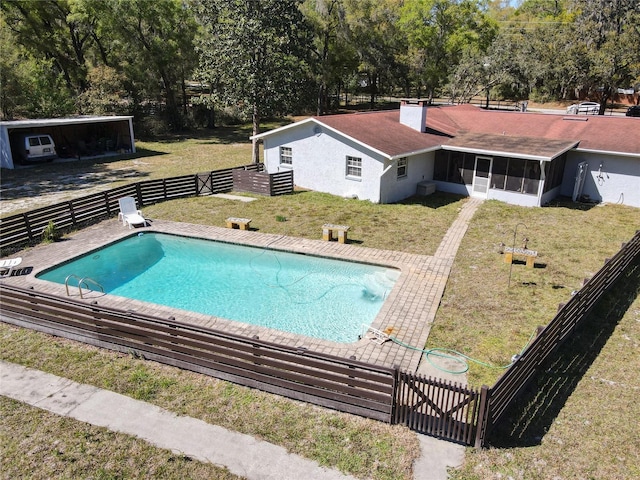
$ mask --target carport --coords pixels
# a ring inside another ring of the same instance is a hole
[[[11,148],[11,142],[12,136],[21,133],[38,133],[51,135],[55,143],[57,153],[60,158],[73,158],[92,157],[120,153],[135,153],[135,144],[133,126],[133,116],[84,116],[77,117],[50,119],[36,119],[0,122],[0,167],[14,169],[14,160]]]

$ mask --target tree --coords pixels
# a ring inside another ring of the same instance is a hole
[[[83,114],[101,115],[116,114],[128,114],[130,108],[128,95],[124,86],[124,75],[120,74],[113,68],[106,66],[100,66],[89,69],[88,76],[88,88],[78,96],[77,100],[78,110]]]
[[[16,40],[28,50],[36,59],[51,62],[52,67],[58,70],[64,79],[67,89],[77,94],[83,91],[86,86],[86,54],[92,43],[90,29],[87,24],[77,21],[72,14],[73,2],[68,0],[44,0],[38,1],[0,2],[0,6],[5,16],[6,25],[12,30]]]
[[[179,89],[182,88],[183,110],[186,102],[184,84],[197,63],[194,45],[196,33],[198,28],[192,11],[179,0],[102,0],[98,2],[91,0],[78,0],[82,8],[81,12],[84,18],[99,18],[100,22],[96,30],[101,41],[97,43],[100,57],[106,64],[117,68],[125,74],[135,99],[140,103],[141,97],[147,100],[157,96],[160,104],[164,105],[169,126],[173,130],[180,130],[183,125],[183,117],[179,100]]]
[[[357,70],[358,62],[355,50],[352,45],[348,43],[347,34],[347,28],[345,20],[346,12],[343,0],[305,0],[302,10],[314,33],[312,66],[318,88],[317,94],[316,111],[317,115],[321,115],[330,109],[329,92],[333,88],[339,89],[339,85],[343,82],[345,74]]]
[[[419,84],[425,86],[431,99],[436,91],[443,85],[449,75],[462,58],[465,52],[470,56],[486,50],[497,33],[497,25],[479,8],[479,4],[471,0],[406,0],[401,8],[399,24],[402,31],[407,37],[413,74]]]
[[[581,79],[585,90],[593,93],[600,99],[600,114],[604,114],[607,103],[615,93],[618,87],[627,87],[638,80],[640,57],[640,11],[637,0],[572,0],[572,7],[577,14],[576,29],[577,40],[585,45],[584,55],[589,67],[584,70]]]
[[[308,25],[299,9],[300,0],[198,0],[196,8],[205,31],[199,46],[200,56],[200,69],[206,77],[207,82],[219,85],[219,95],[225,103],[244,106],[250,113],[254,135],[259,134],[262,117],[276,113],[288,113],[298,101],[309,79],[307,56],[311,46]],[[258,163],[258,143],[253,140],[253,162]]]
[[[0,19],[0,50],[2,54],[0,58],[0,106],[3,119],[12,119],[18,117],[55,117],[65,115],[74,112],[73,94],[69,91],[62,75],[53,60],[36,59],[29,51],[17,42],[15,36],[5,23],[4,19]]]
[[[391,86],[404,75],[403,66],[399,61],[406,51],[406,44],[397,27],[401,0],[345,0],[348,41],[357,54],[359,61],[359,73],[364,76],[364,82],[369,92],[371,108],[374,106],[376,97],[384,84]]]
[[[88,109],[86,101],[89,97],[95,108],[102,101],[98,97],[102,92],[94,86],[116,81],[118,94],[133,98],[139,105],[153,100],[165,110],[170,124],[175,130],[182,127],[179,86],[182,86],[182,110],[186,108],[185,80],[189,77],[196,63],[196,58],[193,41],[198,28],[193,13],[182,0],[25,0],[0,3],[5,23],[18,44],[24,48],[25,58],[40,76],[38,85],[42,90],[48,86],[57,89],[41,99],[54,98],[60,103],[62,93],[80,99],[78,105]],[[25,108],[30,99],[24,96],[25,110],[35,111],[33,107]],[[13,72],[24,70],[23,65]],[[94,78],[89,79],[90,71]]]

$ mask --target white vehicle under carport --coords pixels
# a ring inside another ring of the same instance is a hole
[[[572,105],[567,108],[566,113],[569,114],[577,114],[598,115],[600,110],[600,104],[596,102],[584,102]]]
[[[44,161],[51,161],[57,158],[55,144],[51,136],[47,134],[31,133],[22,133],[14,135],[11,142],[13,151],[16,158],[20,159],[21,163],[26,163]]]

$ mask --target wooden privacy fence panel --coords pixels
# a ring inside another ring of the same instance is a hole
[[[293,192],[294,182],[293,177],[294,173],[292,169],[288,171],[286,171],[275,173],[270,175],[270,195],[273,196],[289,194]]]
[[[271,174],[260,171],[247,171],[238,169],[233,171],[233,189],[237,191],[256,193],[269,196],[288,194],[293,192],[293,171],[288,171]]]
[[[411,373],[399,372],[396,383],[394,423],[404,424],[417,432],[449,440],[467,445],[472,445],[475,439],[477,418],[479,410],[480,394],[477,390],[441,380],[423,377]]]
[[[42,293],[0,284],[0,318],[6,322],[101,347],[127,353],[133,353],[142,357],[287,397],[386,422],[392,422],[395,370],[337,357],[244,337],[133,312],[129,312]]]
[[[566,304],[561,306],[557,314],[532,342],[519,358],[489,390],[486,414],[479,426],[481,443],[483,443],[491,426],[497,422],[534,376],[542,365],[565,341],[585,319],[604,295],[640,258],[640,230],[632,239],[612,258],[606,261],[604,265]]]
[[[2,246],[6,247],[40,240],[43,228],[52,220],[58,229],[76,227],[88,222],[108,217],[119,212],[118,199],[125,196],[135,197],[138,207],[178,198],[227,192],[234,189],[233,172],[239,169],[243,171],[255,171],[263,168],[262,164],[251,164],[245,166],[192,175],[188,175],[163,179],[142,181],[82,197],[69,201],[0,219],[0,241]]]
[[[187,175],[185,176],[139,182],[138,195],[139,195],[138,204],[139,207],[154,204],[163,201],[178,198],[193,196],[197,195],[196,182],[196,177],[193,175]]]

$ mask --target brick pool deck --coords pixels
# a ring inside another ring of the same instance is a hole
[[[443,238],[435,254],[431,256],[367,248],[354,245],[232,229],[157,220],[151,226],[129,230],[114,218],[102,222],[65,237],[64,241],[39,245],[16,254],[24,257],[21,267],[34,266],[33,271],[28,275],[7,278],[0,281],[60,296],[66,296],[66,286],[37,279],[35,275],[45,269],[128,236],[144,232],[170,233],[272,249],[376,264],[399,269],[402,273],[371,326],[380,331],[391,330],[394,337],[407,345],[422,348],[425,344],[439,305],[457,250],[480,200],[470,198],[465,203],[458,216]],[[70,288],[70,296],[76,300],[90,302],[97,301],[102,305],[127,310],[133,310],[166,319],[173,316],[178,321],[250,337],[257,335],[263,340],[294,347],[305,347],[311,350],[343,357],[355,356],[357,360],[390,367],[397,366],[406,371],[417,371],[423,353],[390,341],[379,344],[366,336],[353,343],[346,344],[331,342],[210,316],[95,292],[84,294],[84,300],[80,299],[77,287]],[[418,373],[431,374],[422,367]]]

